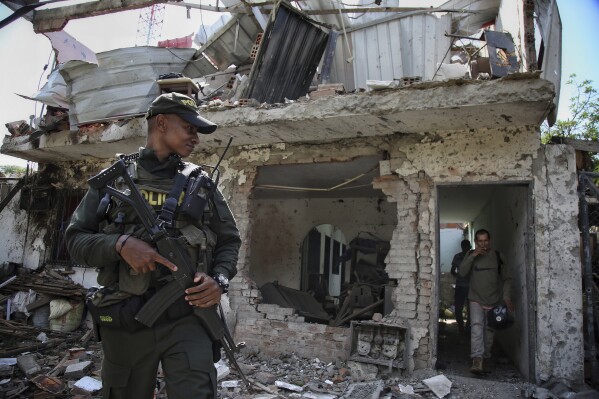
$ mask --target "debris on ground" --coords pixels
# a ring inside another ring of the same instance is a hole
[[[248,391],[239,374],[224,358],[216,363],[219,399],[268,399],[291,398],[334,399],[377,399],[440,398],[465,399],[558,398],[581,399],[599,397],[599,393],[586,386],[572,387],[560,381],[550,381],[540,386],[533,385],[512,372],[502,374],[497,362],[497,372],[483,378],[473,378],[455,368],[461,363],[444,353],[447,364],[442,374],[437,370],[421,369],[409,374],[403,369],[377,365],[353,360],[328,362],[317,359],[305,359],[292,352],[275,357],[266,356],[254,348],[242,348],[236,355],[236,360],[252,386],[252,392]],[[101,345],[94,338],[83,309],[84,289],[70,282],[68,278],[51,271],[34,274],[18,274],[11,270],[5,277],[18,277],[0,289],[5,299],[0,301],[3,315],[10,314],[11,320],[0,319],[0,399],[32,398],[39,399],[59,397],[96,399],[101,397],[101,368],[103,355]],[[167,399],[167,391],[162,370],[158,370],[155,399]],[[7,313],[6,308],[12,301],[19,310]]]

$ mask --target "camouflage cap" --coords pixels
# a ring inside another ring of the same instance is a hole
[[[216,129],[217,125],[210,121],[200,116],[197,105],[194,99],[181,93],[173,92],[160,95],[150,105],[146,115],[146,120],[159,114],[176,114],[184,120],[192,125],[197,127],[198,133],[207,134],[213,133]]]

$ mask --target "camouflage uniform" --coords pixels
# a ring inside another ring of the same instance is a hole
[[[216,398],[216,374],[213,363],[212,342],[182,295],[151,328],[138,326],[134,329],[100,327],[100,331],[104,352],[102,371],[103,397],[112,399],[151,398],[154,390],[158,363],[162,362],[169,399],[198,398]],[[160,264],[154,272],[136,274],[116,252],[115,245],[120,235],[127,234],[149,242],[149,239],[131,206],[115,200],[103,220],[98,220],[97,213],[101,194],[96,190],[90,189],[74,213],[66,232],[66,239],[70,254],[76,261],[98,269],[98,284],[108,288],[95,304],[103,306],[134,298],[145,300],[164,285],[163,281],[171,272]],[[175,233],[186,236],[187,248],[198,269],[210,275],[218,272],[230,279],[234,277],[240,244],[239,233],[232,215],[221,193],[217,190],[204,215],[204,220],[187,220],[181,216],[175,216]],[[158,211],[166,197],[181,164],[179,157],[170,157],[166,162],[159,162],[152,150],[142,148],[135,169],[136,184],[151,205]],[[187,239],[189,230],[194,239]]]

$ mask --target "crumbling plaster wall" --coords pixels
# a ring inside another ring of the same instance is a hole
[[[553,376],[574,379],[580,373],[582,360],[580,286],[576,221],[575,174],[572,170],[574,157],[571,151],[549,147],[542,149],[536,127],[514,127],[510,128],[428,133],[399,137],[390,151],[389,165],[382,164],[382,170],[388,169],[390,173],[379,178],[374,187],[383,189],[390,199],[397,202],[398,221],[387,262],[387,270],[392,278],[397,278],[400,283],[393,296],[396,308],[386,321],[411,326],[413,361],[413,368],[432,367],[436,360],[436,331],[437,297],[433,290],[437,279],[436,221],[435,184],[466,182],[488,183],[532,181],[535,196],[534,209],[535,228],[537,232],[535,244],[536,256],[531,266],[537,269],[536,301],[539,305],[538,327],[536,340],[540,350],[537,356],[539,377]]]
[[[39,245],[31,246],[38,239],[37,235],[28,236],[27,232],[28,220],[26,211],[20,209],[21,190],[10,201],[0,214],[0,227],[3,231],[2,240],[0,240],[0,263],[11,262],[22,264],[24,267],[34,269],[38,267],[39,261],[41,254]],[[26,238],[28,243],[28,250],[23,249]],[[44,232],[40,232],[43,237]]]
[[[584,352],[582,327],[583,323],[579,231],[577,223],[578,207],[577,187],[574,150],[570,147],[562,145],[548,145],[539,150],[539,156],[534,169],[536,183],[534,194],[535,210],[535,249],[537,284],[536,290],[537,316],[537,326],[536,377],[543,382],[551,377],[563,378],[571,381],[582,381]]]
[[[394,206],[385,200],[379,203],[379,198],[328,198],[324,199],[285,199],[269,200],[263,199],[253,201],[253,224],[251,245],[252,251],[251,261],[252,267],[250,275],[259,286],[277,280],[281,285],[300,290],[301,272],[301,250],[304,239],[311,229],[320,224],[332,224],[343,232],[347,244],[361,232],[369,232],[384,240],[390,240],[396,223]]]
[[[433,366],[436,360],[437,271],[436,203],[435,186],[439,184],[468,183],[527,183],[533,185],[535,226],[542,229],[542,234],[537,233],[535,242],[536,256],[529,267],[537,268],[538,287],[529,287],[537,296],[531,300],[548,305],[538,313],[542,318],[535,333],[537,345],[542,349],[537,356],[537,367],[540,376],[572,377],[581,371],[582,348],[580,308],[580,272],[556,276],[558,260],[563,259],[570,268],[576,263],[575,245],[572,241],[578,234],[575,228],[576,210],[575,186],[571,168],[566,171],[560,169],[561,165],[570,163],[574,158],[570,152],[556,154],[552,147],[542,149],[536,127],[517,127],[385,136],[366,141],[359,139],[313,145],[276,145],[237,148],[225,161],[222,182],[235,216],[250,215],[239,224],[244,238],[238,276],[233,282],[230,295],[232,307],[236,310],[236,338],[251,341],[262,349],[272,344],[270,351],[283,351],[291,345],[301,353],[331,359],[342,357],[348,345],[348,329],[306,324],[289,309],[264,308],[255,282],[249,277],[252,223],[256,223],[255,207],[249,205],[249,195],[257,167],[261,165],[351,160],[355,156],[389,153],[389,159],[381,162],[381,177],[376,180],[374,187],[383,190],[389,201],[397,205],[397,227],[393,232],[391,249],[387,261],[387,272],[400,283],[392,295],[395,309],[384,321],[411,328],[410,350],[413,356],[409,369]],[[564,310],[572,327],[568,331],[564,322],[551,315],[553,309]],[[318,346],[312,338],[315,328],[321,329]],[[546,189],[547,169],[551,175],[552,188]],[[544,252],[552,245],[552,263]],[[555,295],[557,280],[563,288],[558,291],[565,295]],[[559,227],[560,234],[551,234],[547,231]],[[553,161],[560,154],[561,162]],[[561,298],[570,298],[563,304]],[[559,216],[553,211],[559,208]]]
[[[258,146],[244,146],[232,149],[223,164],[223,174],[221,178],[221,187],[237,220],[242,238],[242,245],[238,266],[238,275],[232,280],[229,295],[231,306],[235,313],[231,321],[234,328],[235,338],[267,354],[276,354],[289,352],[290,348],[301,356],[316,357],[328,361],[344,359],[347,355],[349,347],[349,329],[344,327],[331,327],[321,324],[305,323],[303,317],[299,317],[294,310],[261,303],[261,295],[256,283],[251,277],[253,264],[251,251],[255,250],[251,244],[254,224],[263,223],[251,198],[251,191],[258,167],[264,165],[315,163],[336,161],[340,162],[349,161],[358,156],[380,155],[388,146],[385,139],[371,140],[358,139],[354,140],[342,140],[329,143],[299,144],[295,145],[285,144]],[[216,157],[207,156],[203,161],[215,163]],[[307,230],[300,233],[302,239]]]
[[[58,207],[63,204],[57,204],[54,197],[52,209],[28,212],[20,209],[21,196],[24,190],[51,187],[55,190],[66,188],[81,187],[85,185],[86,179],[81,176],[81,169],[86,171],[87,167],[80,168],[84,163],[63,163],[59,164],[40,164],[38,171],[29,177],[27,184],[10,202],[6,208],[0,213],[0,227],[5,234],[2,244],[3,248],[3,257],[0,261],[8,261],[18,263],[29,269],[36,269],[44,264],[51,252],[54,228],[59,226],[57,219]]]

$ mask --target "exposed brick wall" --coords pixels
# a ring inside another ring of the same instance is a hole
[[[262,353],[271,356],[292,352],[307,358],[318,358],[326,362],[346,359],[349,350],[350,340],[350,329],[340,327],[330,327],[322,324],[308,323],[304,322],[303,318],[295,315],[293,309],[280,308],[276,305],[259,305],[259,307],[269,306],[278,308],[261,309],[267,313],[256,312],[265,318],[255,319],[238,313],[238,319],[235,337],[243,339],[248,347],[259,348]]]
[[[409,353],[414,361],[408,369],[428,367],[432,366],[431,338],[430,331],[431,323],[433,268],[434,261],[431,251],[434,239],[434,231],[431,231],[429,206],[431,199],[431,190],[433,182],[422,172],[406,177],[399,177],[394,175],[382,176],[374,182],[374,187],[383,190],[390,200],[397,203],[398,221],[391,243],[391,248],[386,260],[386,269],[390,278],[397,279],[398,285],[391,296],[396,309],[383,320],[388,323],[402,325],[410,325],[412,334]]]

